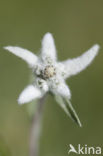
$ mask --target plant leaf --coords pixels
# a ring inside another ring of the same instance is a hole
[[[65,112],[75,123],[81,127],[82,127],[82,125],[77,114],[72,105],[70,101],[67,97],[63,97],[58,95],[56,96],[56,100],[60,106]]]

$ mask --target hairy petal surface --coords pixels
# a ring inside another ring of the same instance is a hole
[[[44,62],[45,63],[51,63],[55,61],[56,61],[56,49],[53,37],[51,33],[46,33],[43,38],[42,43],[41,55],[42,59]]]
[[[18,99],[18,103],[21,104],[27,103],[30,102],[35,99],[40,98],[44,95],[43,94],[40,89],[39,89],[33,85],[30,85],[26,87],[20,95]]]
[[[73,75],[75,75],[82,71],[83,70],[89,65],[90,65],[90,64],[98,53],[100,47],[98,46],[100,45],[95,44],[97,45],[95,45],[90,49],[80,56],[76,58],[67,60],[67,61],[62,62],[64,66],[65,70],[65,73],[64,78],[67,78]]]
[[[51,90],[55,95],[59,95],[64,97],[68,97],[70,99],[71,98],[71,94],[70,90],[66,84],[64,83],[66,82],[61,82],[63,83],[59,83],[58,86],[57,84],[55,88],[51,88]]]
[[[46,81],[40,78],[37,78],[36,81],[37,86],[43,91],[46,92],[49,90],[48,85]]]
[[[10,52],[19,57],[25,61],[27,62],[27,63],[30,67],[34,67],[36,65],[38,58],[37,56],[28,50],[18,47],[12,46],[8,46],[3,48],[7,50]]]

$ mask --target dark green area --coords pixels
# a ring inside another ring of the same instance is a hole
[[[28,142],[30,121],[26,105],[22,106],[18,106],[16,99],[20,93],[29,82],[30,78],[30,71],[27,67],[26,63],[20,60],[20,59],[4,50],[3,51],[3,46],[11,45],[15,46],[16,45],[29,49],[35,53],[39,52],[43,35],[47,32],[53,33],[56,43],[59,59],[62,60],[69,58],[75,57],[81,54],[86,50],[90,48],[93,44],[98,43],[101,47],[100,52],[90,67],[78,75],[66,80],[71,89],[72,93],[72,103],[84,127],[80,128],[73,123],[66,115],[51,96],[48,97],[46,102],[43,123],[43,128],[41,140],[40,153],[41,156],[67,156],[69,143],[75,146],[78,144],[92,146],[102,146],[103,144],[103,70],[103,0],[77,0],[39,0],[1,0],[0,3],[0,156],[28,156]]]

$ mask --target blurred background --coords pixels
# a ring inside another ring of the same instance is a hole
[[[41,40],[45,32],[51,32],[55,39],[59,60],[63,60],[81,55],[84,52],[97,42],[101,47],[99,54],[91,65],[84,71],[78,75],[66,80],[72,92],[72,103],[78,114],[83,125],[81,129],[71,121],[50,95],[46,101],[43,122],[42,134],[40,142],[40,156],[67,156],[69,144],[73,144],[76,148],[78,144],[92,146],[103,146],[103,1],[93,0],[80,1],[70,0],[34,0],[1,0],[0,3],[0,74],[0,144],[0,156],[28,156],[28,142],[30,123],[29,115],[27,111],[27,107],[29,104],[21,106],[17,105],[17,100],[18,96],[24,88],[29,83],[31,72],[28,68],[25,62],[13,55],[3,49],[3,47],[8,45],[24,47],[36,53],[40,52]]]

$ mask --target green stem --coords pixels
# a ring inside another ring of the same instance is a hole
[[[30,132],[29,148],[29,156],[38,156],[39,152],[38,147],[39,149],[39,142],[40,136],[41,122],[42,117],[43,113],[43,110],[45,99],[46,96],[45,96],[39,100],[38,104],[37,108],[38,106],[37,110],[32,119],[31,127]]]

